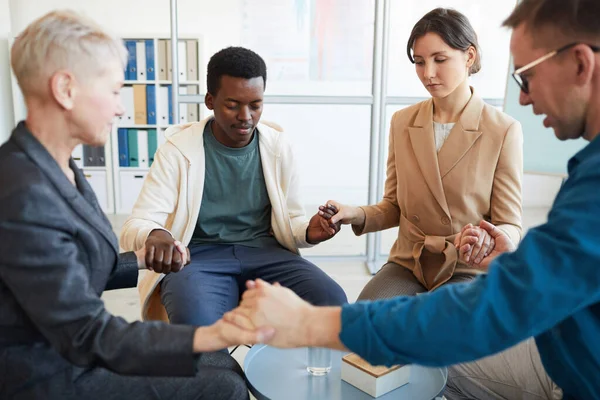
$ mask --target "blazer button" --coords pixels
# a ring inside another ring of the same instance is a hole
[[[412,221],[417,223],[420,222],[420,219],[418,215],[414,215],[411,217]]]
[[[447,225],[451,224],[450,223],[450,219],[446,216],[443,216],[441,219],[442,224]]]

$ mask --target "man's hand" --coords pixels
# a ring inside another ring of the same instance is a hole
[[[166,231],[158,229],[151,232],[146,241],[144,249],[138,250],[143,252],[143,263],[146,268],[155,272],[167,274],[171,272],[178,272],[184,266],[190,263],[191,259],[189,251],[181,242],[177,241]],[[140,260],[138,252],[135,253],[138,254],[138,264]]]
[[[307,228],[306,237],[308,243],[312,244],[316,244],[330,239],[340,231],[341,227],[340,223],[335,224],[331,222],[331,218],[339,211],[332,204],[327,206],[320,206],[318,213],[312,217]]]
[[[239,307],[225,314],[224,320],[241,327],[247,327],[254,326],[258,328],[266,327],[274,328],[275,335],[264,343],[271,345],[285,348],[306,346],[310,342],[309,331],[310,324],[308,316],[314,307],[300,298],[292,291],[277,284],[271,285],[261,280],[247,282],[248,289],[244,294]]]
[[[485,257],[492,252],[495,245],[495,240],[483,229],[477,226],[473,226],[472,224],[466,224],[455,238],[455,246],[459,251],[459,256],[460,260],[469,266],[475,268],[481,268],[480,264]]]

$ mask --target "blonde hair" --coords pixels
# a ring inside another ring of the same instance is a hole
[[[63,69],[69,70],[79,77],[100,73],[103,67],[111,57],[119,60],[125,69],[127,58],[127,52],[121,40],[114,37],[106,32],[93,21],[69,10],[61,10],[48,13],[31,23],[16,39],[11,49],[11,65],[19,85],[25,96],[31,94],[43,92],[48,79],[57,71]]]

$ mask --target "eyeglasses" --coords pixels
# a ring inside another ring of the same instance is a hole
[[[581,43],[571,43],[550,52],[544,55],[522,67],[514,71],[512,76],[519,86],[521,90],[524,94],[529,94],[529,83],[528,78],[524,73],[528,71],[539,64],[545,61],[570,48]],[[588,45],[593,52],[600,52],[600,47],[595,46],[591,45]]]

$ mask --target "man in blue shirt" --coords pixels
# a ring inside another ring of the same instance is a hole
[[[513,29],[511,47],[516,70],[514,76],[521,88],[520,104],[533,106],[534,114],[545,114],[544,126],[552,128],[560,140],[583,138],[591,142],[569,161],[567,179],[556,198],[546,224],[530,230],[516,250],[501,231],[482,221],[482,226],[496,239],[496,254],[507,252],[493,261],[487,274],[470,283],[445,286],[429,294],[334,307],[312,307],[288,290],[259,281],[247,283],[249,287],[239,308],[224,317],[243,326],[271,326],[276,334],[266,343],[281,347],[318,346],[352,350],[373,364],[415,363],[432,366],[452,365],[479,359],[502,351],[534,336],[546,374],[563,390],[565,399],[600,399],[600,197],[600,2],[596,0],[522,0],[504,25]],[[545,398],[524,391],[517,398]],[[469,245],[463,241],[460,251],[462,256]],[[492,398],[498,395],[489,391],[484,398]]]

